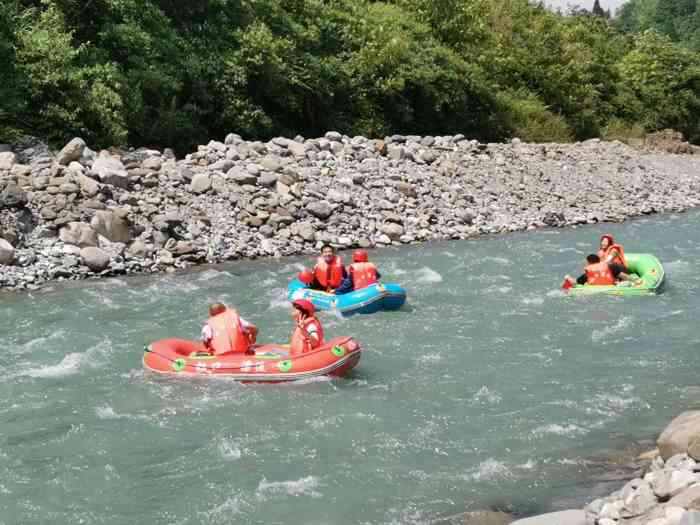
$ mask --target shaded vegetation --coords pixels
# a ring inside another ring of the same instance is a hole
[[[598,5],[599,15],[578,11],[564,16],[524,0],[398,0],[379,2],[363,0],[87,0],[0,0],[0,141],[27,133],[44,137],[59,145],[77,134],[94,146],[127,145],[171,146],[182,152],[231,132],[262,139],[277,135],[315,136],[332,129],[352,135],[380,136],[391,133],[440,134],[460,133],[483,140],[499,140],[514,136],[533,141],[562,141],[600,136],[621,136],[673,126],[694,140],[700,139],[700,56],[696,53],[694,21],[699,19],[694,0],[632,0],[612,23]]]

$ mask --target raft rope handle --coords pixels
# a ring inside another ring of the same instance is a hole
[[[144,351],[149,353],[153,353],[169,362],[173,363],[182,358],[172,359],[169,357],[159,353],[153,350],[149,344]],[[249,368],[250,364],[246,366],[232,367],[220,367],[213,370],[236,370],[240,371],[244,368]],[[306,353],[297,357],[308,357],[312,355],[326,351],[325,349],[321,349]],[[346,343],[353,338],[348,336],[343,340],[335,344],[334,346],[342,345]],[[188,363],[185,365],[185,369],[188,366],[192,367],[196,365]],[[206,369],[212,369],[214,368],[208,367]]]

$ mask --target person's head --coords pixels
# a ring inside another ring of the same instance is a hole
[[[213,303],[209,308],[209,315],[212,316],[218,315],[226,310],[226,306],[224,304],[220,303]]]
[[[321,251],[321,255],[327,263],[331,263],[333,259],[335,256],[335,249],[329,244],[327,243],[322,246]]]
[[[304,319],[313,315],[315,311],[315,307],[311,302],[307,300],[300,299],[293,301],[292,306],[292,316],[295,320],[299,320]]]
[[[353,254],[353,262],[359,263],[362,262],[368,262],[368,254],[365,250],[359,249],[360,250],[356,250]]]
[[[600,262],[600,259],[598,255],[594,254],[589,254],[586,259],[589,264],[596,264]]]
[[[612,236],[608,234],[606,234],[601,237],[600,242],[601,249],[606,249],[614,243],[614,240]]]

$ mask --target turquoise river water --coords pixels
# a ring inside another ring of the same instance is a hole
[[[305,259],[242,262],[180,275],[87,282],[37,293],[0,295],[0,328],[4,354],[0,384],[0,524],[340,524],[433,524],[470,509],[493,506],[527,512],[545,511],[570,498],[584,498],[590,458],[641,437],[654,437],[668,419],[697,401],[700,297],[695,263],[700,253],[700,213],[640,219],[619,225],[541,231],[475,240],[388,249],[371,253],[387,280],[402,282],[409,291],[409,304],[398,312],[342,319],[330,314],[322,316],[328,335],[354,334],[365,348],[360,364],[347,378],[280,385],[243,385],[224,379],[158,377],[141,369],[142,350],[149,341],[169,336],[198,337],[208,303],[219,299],[238,307],[244,316],[261,327],[261,341],[284,341],[292,330],[284,288]],[[610,230],[630,250],[657,253],[667,271],[668,283],[661,296],[640,298],[566,298],[557,290],[564,273],[577,273],[602,232]]]

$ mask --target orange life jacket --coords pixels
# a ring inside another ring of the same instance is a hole
[[[342,282],[343,278],[343,267],[342,258],[336,255],[330,265],[328,264],[323,257],[318,258],[314,271],[315,278],[325,290],[328,290],[338,288]]]
[[[308,317],[297,324],[292,334],[290,345],[290,355],[298,355],[312,350],[322,345],[324,340],[324,333],[320,322],[314,317]],[[312,325],[316,326],[318,341],[310,336],[308,329]]]
[[[614,249],[620,254],[615,256],[611,262],[617,264],[624,266],[626,269],[627,265],[626,259],[624,255],[624,251],[621,245],[617,244],[613,244],[607,248],[605,255],[606,259]]]
[[[352,273],[354,290],[362,289],[378,282],[376,266],[372,263],[368,262],[360,262],[358,263],[352,263],[349,267],[349,272]]]
[[[213,349],[213,355],[219,355],[231,352],[238,353],[245,353],[249,346],[249,339],[244,333],[241,324],[239,316],[236,310],[227,308],[225,311],[209,318],[208,324],[212,331],[213,336],[209,346]]]
[[[609,267],[607,262],[602,261],[594,264],[590,264],[585,267],[585,271],[587,279],[587,284],[592,285],[613,285],[615,282],[614,277]]]

